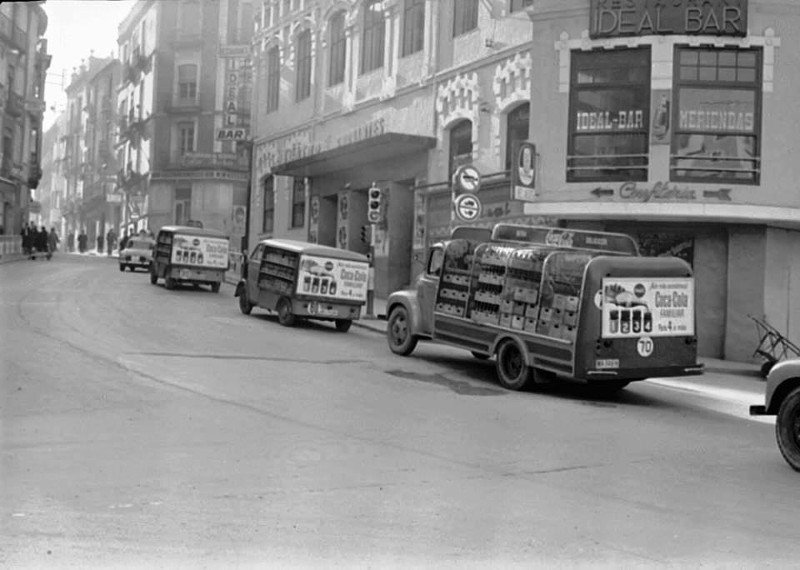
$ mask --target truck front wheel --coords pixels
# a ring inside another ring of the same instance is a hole
[[[779,409],[776,422],[776,435],[779,448],[783,456],[789,465],[796,471],[800,471],[800,388],[797,388],[786,397],[782,403]]]
[[[387,341],[392,352],[399,355],[404,356],[411,354],[417,345],[418,339],[412,333],[407,310],[401,306],[392,310],[388,319],[387,334]]]
[[[286,298],[282,298],[278,303],[277,308],[279,322],[282,326],[291,327],[296,324],[296,316],[293,314],[292,307],[290,300]]]
[[[496,369],[499,382],[504,388],[517,391],[523,389],[528,382],[531,376],[531,368],[527,363],[524,355],[517,343],[509,339],[502,342],[497,350]]]

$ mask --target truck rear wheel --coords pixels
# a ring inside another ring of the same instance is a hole
[[[248,315],[252,312],[253,306],[250,302],[248,296],[247,292],[246,287],[242,287],[238,297],[238,301],[240,310],[243,314]]]
[[[352,325],[352,321],[347,319],[337,319],[335,322],[336,331],[344,333],[348,332]]]
[[[173,290],[176,286],[176,282],[173,278],[169,277],[165,278],[165,288],[169,290]]]
[[[281,298],[278,303],[277,308],[279,322],[282,326],[291,327],[296,324],[296,318],[292,311],[291,302],[285,298]]]
[[[220,282],[216,282],[211,284],[211,291],[214,293],[218,293],[220,289],[221,284]]]
[[[797,388],[787,396],[782,403],[777,414],[776,425],[776,435],[778,446],[786,462],[796,471],[800,471],[800,388]]]
[[[411,354],[417,345],[418,339],[412,334],[407,310],[401,306],[393,309],[390,314],[387,326],[387,341],[392,352],[399,355],[404,356]]]
[[[496,369],[499,382],[504,388],[517,391],[523,389],[528,382],[531,376],[531,368],[526,361],[524,354],[515,341],[508,339],[501,343],[497,350]]]

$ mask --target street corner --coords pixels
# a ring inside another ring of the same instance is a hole
[[[380,334],[385,334],[387,329],[387,321],[384,316],[365,316],[360,319],[353,321],[354,326]]]

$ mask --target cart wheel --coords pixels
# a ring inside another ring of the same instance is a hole
[[[173,290],[175,288],[176,284],[175,280],[171,277],[167,277],[165,280],[165,288],[169,290]]]
[[[797,388],[786,397],[780,406],[776,420],[776,435],[778,446],[786,462],[796,471],[800,471],[800,388]]]
[[[157,284],[158,278],[158,277],[153,267],[151,267],[150,270],[150,283],[154,285]]]
[[[238,297],[238,301],[240,310],[243,314],[248,315],[252,312],[253,306],[249,301],[247,294],[246,287],[241,292]]]
[[[291,302],[285,298],[279,300],[277,307],[278,319],[280,324],[287,327],[293,327],[296,323],[296,318],[292,311]]]
[[[471,351],[472,356],[477,359],[480,360],[488,360],[491,356],[491,355],[474,351]]]
[[[220,282],[216,282],[211,284],[211,291],[214,293],[218,293],[221,285]]]
[[[774,361],[767,361],[762,364],[760,371],[760,373],[763,378],[767,378],[772,368],[775,366],[776,362]]]
[[[335,322],[336,331],[344,333],[348,332],[352,325],[352,321],[347,319],[337,319]]]
[[[497,350],[496,369],[499,382],[504,388],[511,390],[520,390],[524,388],[528,382],[531,376],[531,369],[525,360],[524,354],[515,341],[509,339],[502,342]]]
[[[409,320],[407,310],[401,306],[392,310],[389,317],[387,325],[387,341],[392,352],[399,355],[404,356],[411,354],[417,345],[418,339],[411,333]]]

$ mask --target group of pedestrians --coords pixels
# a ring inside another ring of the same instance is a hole
[[[37,253],[47,254],[48,260],[57,249],[60,240],[53,226],[48,234],[45,226],[41,226],[38,230],[35,224],[30,224],[25,222],[20,233],[22,240],[22,246],[24,254],[30,259],[35,259]]]

